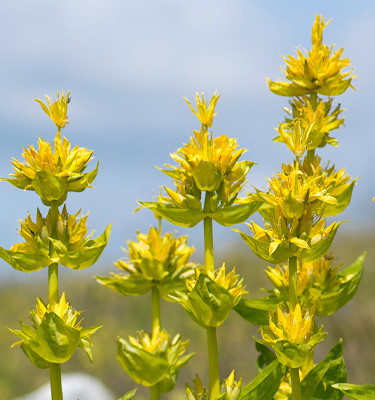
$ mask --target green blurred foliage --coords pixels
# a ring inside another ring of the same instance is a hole
[[[116,360],[116,336],[135,335],[138,330],[151,331],[151,296],[124,297],[96,283],[91,274],[60,268],[60,292],[65,291],[70,304],[78,310],[84,310],[85,326],[101,324],[105,325],[93,337],[93,347],[94,364],[89,363],[84,352],[76,352],[69,362],[62,366],[62,373],[81,371],[99,378],[118,398],[137,386],[126,374]],[[316,348],[315,362],[321,361],[342,336],[344,341],[343,350],[348,370],[348,381],[358,384],[374,384],[375,369],[373,347],[373,339],[375,332],[375,305],[373,288],[375,283],[375,232],[363,231],[349,233],[339,232],[332,246],[332,252],[337,258],[336,263],[345,268],[367,249],[368,254],[365,264],[363,281],[352,301],[332,316],[317,319],[318,325],[324,324],[324,330],[329,333],[327,339]],[[25,275],[18,281],[5,281],[0,286],[0,399],[10,400],[36,389],[49,380],[48,371],[34,367],[19,348],[9,349],[17,339],[6,327],[17,328],[21,319],[28,323],[29,310],[35,306],[36,296],[47,300],[47,274],[41,271],[39,280]],[[257,375],[256,364],[257,354],[252,336],[260,337],[256,327],[246,322],[233,311],[226,322],[217,330],[222,380],[235,368],[235,379],[242,377],[244,386]],[[183,340],[190,339],[189,353],[196,352],[196,356],[181,370],[175,390],[162,396],[167,400],[184,400],[184,385],[191,382],[198,372],[204,384],[208,385],[206,342],[206,333],[191,320],[181,306],[175,303],[162,302],[161,326],[174,334],[181,333]],[[268,264],[251,254],[246,244],[239,240],[217,248],[216,264],[220,265],[224,260],[228,266],[235,266],[238,273],[242,276],[250,294],[243,298],[258,298],[266,295],[260,288],[271,288],[264,272]],[[136,399],[149,398],[149,389],[138,386]],[[107,274],[115,269],[111,264],[94,272]],[[196,260],[202,259],[204,254],[196,254]]]

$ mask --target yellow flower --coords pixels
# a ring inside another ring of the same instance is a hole
[[[171,158],[179,164],[178,166],[165,165],[173,170],[162,170],[167,174],[173,177],[177,188],[178,192],[165,188],[169,197],[161,197],[164,202],[171,202],[181,207],[200,208],[200,191],[204,191],[217,192],[221,201],[225,203],[229,202],[235,198],[245,183],[246,175],[254,163],[249,161],[237,162],[246,149],[238,149],[238,145],[236,139],[224,135],[214,138],[205,131],[194,131],[194,135],[191,136],[190,142],[180,149],[175,153],[171,153]],[[192,207],[188,204],[192,202]],[[193,201],[194,198],[198,200]]]
[[[77,220],[80,210],[74,215],[68,214],[65,204],[62,213],[58,212],[56,227],[52,226],[51,209],[48,213],[45,219],[38,208],[37,213],[36,222],[34,223],[29,213],[24,221],[20,220],[20,228],[18,232],[23,238],[25,242],[18,243],[12,246],[10,250],[12,251],[30,253],[42,253],[49,254],[50,250],[50,238],[57,239],[65,246],[67,251],[74,251],[83,249],[89,240],[91,239],[92,233],[86,236],[87,232],[86,222],[89,214]]]
[[[36,310],[31,310],[31,317],[36,329],[41,323],[46,313],[52,312],[62,319],[66,325],[77,330],[82,330],[81,323],[82,319],[77,322],[78,317],[82,314],[83,311],[78,312],[73,309],[66,300],[65,292],[63,293],[58,303],[54,303],[46,305],[37,297],[37,301]]]
[[[297,57],[289,56],[284,59],[287,65],[285,72],[286,78],[291,82],[277,82],[267,79],[268,86],[273,93],[285,96],[300,96],[315,92],[323,95],[334,96],[341,94],[351,85],[351,80],[354,76],[348,77],[353,71],[343,72],[346,67],[350,66],[350,62],[349,58],[341,58],[344,48],[333,52],[333,46],[330,47],[323,44],[323,30],[329,24],[324,22],[324,17],[317,14],[312,31],[312,49],[305,54],[299,49],[297,51]]]
[[[28,148],[24,148],[23,156],[25,160],[24,163],[13,158],[12,162],[15,172],[9,175],[13,178],[4,179],[18,188],[29,190],[35,190],[46,205],[50,205],[52,201],[57,201],[59,205],[65,200],[68,191],[81,191],[88,187],[96,177],[98,165],[92,172],[83,173],[92,157],[93,151],[76,146],[72,149],[69,141],[64,137],[62,141],[59,131],[56,135],[52,146],[47,142],[39,138],[39,148],[35,149],[32,145]]]
[[[184,97],[185,100],[194,114],[200,121],[204,129],[207,129],[207,127],[211,127],[213,123],[214,116],[216,115],[215,110],[216,105],[220,95],[218,95],[216,90],[210,101],[208,106],[204,97],[204,93],[202,92],[201,99],[198,92],[196,92],[196,100],[197,112],[193,107],[188,99]]]
[[[268,266],[268,270],[265,270],[267,276],[274,285],[278,291],[287,294],[289,293],[289,265],[287,262],[286,264],[278,265],[274,268]],[[312,269],[311,264],[313,263],[302,262],[299,260],[297,260],[297,294],[301,295],[309,285],[312,273]]]
[[[235,273],[235,268],[230,272],[226,275],[226,268],[224,262],[219,270],[213,271],[210,270],[206,272],[210,279],[211,279],[219,285],[226,289],[233,297],[233,307],[237,304],[241,298],[242,294],[247,294],[248,292],[244,290],[245,288],[242,284],[244,279],[239,279],[239,275]],[[195,276],[191,279],[187,279],[186,283],[189,293],[193,290],[197,282],[200,275],[203,271],[202,267],[198,268],[195,268]]]
[[[128,241],[128,250],[123,249],[128,255],[128,260],[119,260],[114,264],[127,274],[118,274],[112,273],[112,277],[97,277],[98,282],[124,295],[141,295],[146,293],[154,287],[158,289],[162,297],[167,300],[172,301],[171,295],[176,291],[185,291],[185,280],[194,274],[193,268],[194,264],[188,261],[195,249],[193,247],[189,247],[187,241],[187,236],[175,237],[171,232],[161,236],[156,228],[150,227],[148,234],[137,233],[137,241]]]
[[[23,340],[13,344],[12,347],[20,344],[22,349],[31,362],[39,368],[48,368],[50,363],[63,363],[69,360],[78,346],[85,351],[91,362],[93,361],[91,335],[95,333],[101,326],[95,326],[84,328],[81,325],[81,320],[77,320],[83,311],[78,312],[73,309],[66,300],[64,292],[59,301],[47,305],[38,298],[37,301],[36,310],[31,310],[31,318],[33,323],[33,327],[26,325],[21,321],[21,330],[15,329],[8,329]]]
[[[301,126],[302,131],[309,131],[308,139],[305,145],[308,150],[314,149],[318,147],[323,147],[327,143],[333,146],[337,146],[338,144],[337,139],[329,136],[329,133],[333,130],[338,129],[344,122],[344,118],[340,119],[338,117],[343,110],[340,107],[340,103],[331,111],[333,99],[331,97],[326,101],[318,99],[316,104],[312,102],[307,96],[301,96],[290,101],[291,109],[284,108],[288,115],[285,122],[288,124],[295,120],[298,121]],[[281,141],[285,143],[280,134],[280,137],[273,139],[276,141]]]
[[[59,128],[64,128],[69,122],[67,115],[67,108],[70,101],[70,95],[71,91],[69,91],[66,96],[63,90],[60,98],[60,92],[57,92],[57,101],[51,102],[50,96],[45,95],[47,102],[46,106],[42,101],[38,99],[33,99],[40,104],[42,108],[45,112],[57,126]]]
[[[275,336],[275,339],[280,340],[287,340],[294,343],[299,344],[307,343],[312,335],[314,326],[314,317],[313,310],[306,310],[302,311],[299,303],[297,303],[294,310],[289,310],[289,312],[283,312],[278,305],[275,313],[271,311],[269,313],[269,327],[271,331]],[[268,340],[269,339],[268,335],[262,333],[263,339]]]

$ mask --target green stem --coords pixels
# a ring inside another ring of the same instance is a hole
[[[62,400],[63,398],[61,380],[61,368],[60,364],[54,363],[49,363],[50,373],[50,380],[51,392],[52,400]],[[48,268],[48,277],[49,299],[49,304],[58,303],[59,301],[58,276],[58,264],[53,262]],[[51,225],[51,235],[54,239],[56,236],[56,229],[58,214],[58,206],[52,205],[50,209]]]
[[[157,287],[152,287],[152,332],[153,334],[155,330],[160,329],[160,295],[159,291]]]
[[[214,257],[213,234],[213,227],[212,220],[209,216],[204,219],[204,236],[205,258],[205,268],[204,272],[206,273],[209,271],[214,272]],[[206,192],[204,208],[204,212],[210,212],[210,204],[211,192]]]
[[[160,399],[160,395],[159,384],[156,384],[150,388],[151,392],[151,400],[158,400]]]
[[[216,327],[209,327],[206,329],[207,333],[208,356],[209,362],[209,399],[213,400],[220,396],[220,384],[219,371],[218,352],[216,332]],[[207,216],[204,220],[204,235],[205,257],[205,273],[214,272],[214,258],[213,235],[213,228],[212,219]],[[204,208],[204,212],[210,212],[210,204],[211,192],[206,192]]]
[[[51,396],[52,400],[63,400],[62,388],[61,379],[61,369],[60,364],[52,363],[50,363],[50,376]]]
[[[220,396],[220,384],[219,371],[218,352],[216,332],[216,327],[209,327],[206,329],[207,333],[208,352],[209,362],[209,399],[214,400]]]
[[[152,286],[152,336],[158,331],[160,331],[160,294],[158,288],[154,286],[153,288]],[[151,400],[159,400],[160,396],[159,384],[157,383],[150,388],[151,392]]]
[[[299,368],[291,368],[290,371],[291,378],[292,392],[292,400],[301,400],[301,388],[299,376]]]

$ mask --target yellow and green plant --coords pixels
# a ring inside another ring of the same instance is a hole
[[[69,140],[61,136],[61,131],[69,122],[67,111],[70,100],[70,91],[66,95],[63,91],[61,96],[57,92],[57,100],[53,101],[46,95],[47,105],[37,99],[36,100],[58,128],[52,145],[39,137],[38,150],[31,145],[23,151],[24,162],[12,160],[14,172],[10,174],[11,178],[2,178],[17,188],[35,191],[39,196],[43,204],[50,208],[45,218],[38,207],[35,220],[28,214],[24,220],[20,220],[19,234],[24,241],[13,245],[9,250],[0,247],[0,256],[16,270],[29,273],[48,267],[48,285],[49,297],[47,305],[38,298],[36,311],[31,310],[32,328],[21,321],[21,330],[9,329],[23,340],[18,343],[33,364],[39,368],[50,368],[51,400],[63,400],[61,380],[61,364],[69,360],[78,347],[83,348],[92,362],[92,344],[90,336],[102,326],[83,328],[77,319],[80,313],[75,311],[66,301],[64,292],[60,299],[58,282],[59,264],[72,269],[85,269],[95,263],[103,251],[109,239],[110,224],[98,238],[92,238],[93,234],[87,232],[87,215],[79,217],[80,211],[75,214],[69,214],[64,203],[70,191],[80,192],[89,187],[97,175],[98,167],[89,172],[84,172],[94,151],[76,146],[72,149]],[[63,204],[62,212],[58,208]]]

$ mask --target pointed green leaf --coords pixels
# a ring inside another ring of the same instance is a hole
[[[212,327],[217,327],[224,323],[233,307],[233,296],[223,287],[212,280],[208,275],[201,273],[194,288],[188,296],[186,302],[182,304],[185,309],[194,321],[203,328]]]
[[[256,366],[257,364],[257,369],[259,373],[267,366],[271,364],[273,361],[277,359],[277,358],[274,352],[267,346],[263,344],[256,342],[255,343],[256,350],[260,353],[257,359]]]
[[[326,205],[321,209],[316,210],[316,214],[322,217],[325,217],[334,216],[344,211],[349,204],[351,200],[353,189],[356,183],[354,180],[343,192],[336,196],[334,196],[337,200],[337,204],[328,204]]]
[[[23,351],[28,358],[37,368],[44,369],[49,368],[49,362],[44,359],[38,355],[35,351],[32,350],[30,346],[27,342],[23,342],[20,346]]]
[[[223,179],[223,174],[213,163],[209,161],[201,160],[197,167],[195,167],[192,174],[195,182],[199,190],[204,191],[208,191],[212,192],[216,191],[219,187]]]
[[[177,379],[178,375],[178,370],[171,372],[158,384],[159,388],[161,394],[166,393],[167,393],[173,390],[176,384]]]
[[[274,395],[278,390],[281,382],[284,376],[287,368],[276,360],[269,365],[252,381],[246,386],[242,388],[241,393],[239,400],[272,400]]]
[[[238,230],[234,230],[239,232],[242,238],[248,245],[253,252],[259,257],[271,263],[276,264],[282,263],[289,259],[294,253],[287,248],[280,246],[270,255],[269,253],[270,243],[265,242],[263,241],[257,240],[246,234]]]
[[[67,186],[67,191],[81,192],[82,191],[88,187],[89,187],[92,182],[93,182],[97,175],[99,166],[99,162],[98,162],[95,169],[89,172],[83,174],[77,179],[68,179]]]
[[[226,207],[219,209],[213,213],[209,214],[210,217],[220,224],[224,226],[230,226],[241,223],[245,221],[259,208],[262,203],[254,201],[250,203],[244,204],[239,204]]]
[[[76,269],[78,270],[87,268],[94,264],[99,258],[108,242],[111,229],[111,224],[109,224],[106,229],[104,233],[95,239],[91,240],[87,243],[85,248],[76,251],[72,251],[63,256],[59,261],[60,264],[72,269]]]
[[[198,224],[205,216],[202,210],[196,209],[188,209],[176,207],[175,205],[155,202],[138,202],[143,206],[158,214],[173,224],[184,227],[192,227]]]
[[[52,260],[48,257],[44,255],[35,253],[23,253],[25,252],[7,250],[1,247],[0,248],[0,257],[9,264],[15,269],[19,271],[28,272],[32,272],[37,271],[44,268],[52,263]]]
[[[63,179],[46,171],[42,170],[36,172],[33,180],[32,185],[35,190],[41,198],[44,204],[49,205],[53,201],[58,201],[60,205],[66,198],[66,181]]]
[[[119,400],[132,400],[134,397],[137,390],[138,389],[135,389],[131,391],[125,394],[125,395],[118,399]]]
[[[271,296],[261,299],[241,299],[234,309],[239,315],[247,321],[253,324],[258,326],[263,325],[268,325],[268,309],[276,310],[276,305],[288,299],[285,297],[280,297]]]
[[[149,387],[154,385],[162,380],[167,376],[169,368],[169,364],[167,360],[152,354],[138,347],[134,346],[129,342],[119,337],[117,338],[118,350],[117,359],[123,368],[135,382],[144,386]]]
[[[144,279],[134,279],[130,276],[121,276],[117,275],[114,277],[96,277],[96,280],[101,284],[108,287],[116,292],[125,296],[136,296],[145,294],[150,291],[153,285],[152,281]]]
[[[357,385],[345,383],[340,383],[332,385],[334,388],[340,390],[344,394],[351,400],[375,400],[375,385]]]
[[[46,313],[40,326],[38,327],[36,336],[29,341],[30,348],[46,361],[53,363],[62,363],[69,360],[77,348],[80,338],[80,331],[66,325],[62,319],[53,312]]]
[[[363,267],[366,255],[366,252],[359,257],[357,259],[352,265],[338,273],[335,278],[335,282],[340,282],[335,286],[331,292],[324,293],[318,298],[317,305],[317,316],[327,316],[332,314],[341,308],[347,303],[349,302],[356,292],[360,284],[363,273]]]
[[[346,382],[346,370],[342,352],[342,340],[340,340],[337,345],[334,346],[323,360],[319,363],[311,370],[309,372],[301,382],[301,392],[303,400],[341,400],[343,396],[340,392],[334,391],[331,387],[332,383],[342,382]]]
[[[327,236],[327,237],[320,241],[309,249],[304,250],[300,253],[299,257],[306,262],[310,262],[315,261],[324,256],[328,251],[336,234],[338,227],[344,222],[335,223],[335,224],[331,232]]]

